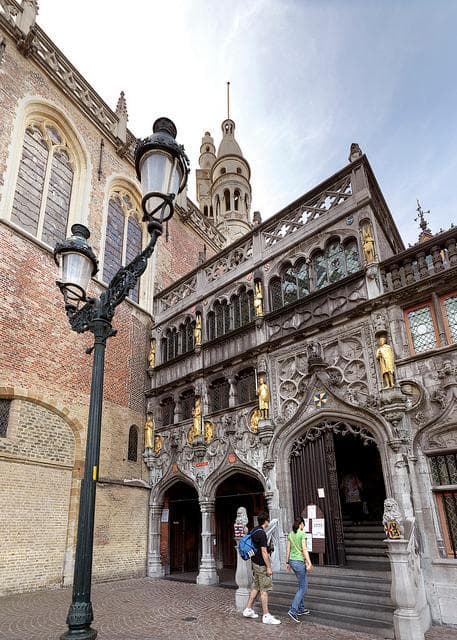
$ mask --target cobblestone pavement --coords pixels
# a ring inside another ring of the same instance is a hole
[[[95,615],[94,627],[99,631],[98,640],[224,640],[290,639],[305,638],[309,640],[379,640],[379,637],[317,625],[304,621],[300,626],[289,620],[284,620],[280,626],[270,627],[262,624],[260,620],[244,619],[234,608],[234,590],[215,587],[206,587],[161,580],[137,579],[98,584],[93,587],[93,600]],[[66,630],[65,619],[71,596],[69,589],[8,596],[0,598],[0,640],[57,640],[62,632]],[[427,633],[427,640],[457,640],[457,629],[435,627]]]

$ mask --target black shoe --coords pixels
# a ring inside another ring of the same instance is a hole
[[[309,615],[311,613],[309,609],[305,609],[302,611],[297,612],[297,615],[300,616]]]
[[[300,623],[300,621],[297,616],[298,615],[292,612],[293,611],[288,611],[288,614],[289,616],[294,622],[299,623]]]

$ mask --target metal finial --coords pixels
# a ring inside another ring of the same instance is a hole
[[[416,210],[418,213],[417,217],[415,219],[416,222],[419,222],[419,225],[423,232],[427,232],[431,233],[431,232],[428,226],[428,223],[425,218],[425,214],[430,214],[430,210],[424,211],[418,199],[417,200],[417,206]]]
[[[228,80],[227,85],[227,119],[230,119],[230,83]]]

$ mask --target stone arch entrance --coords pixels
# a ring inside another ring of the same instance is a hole
[[[201,517],[198,496],[196,489],[183,481],[178,481],[167,490],[164,496],[164,507],[168,509],[168,525],[169,574],[194,573],[198,571],[201,554]]]
[[[233,578],[236,567],[236,558],[233,526],[236,516],[237,509],[241,506],[245,507],[249,518],[248,527],[252,528],[254,524],[254,519],[257,514],[268,509],[267,503],[264,494],[264,488],[260,481],[252,476],[240,472],[236,472],[226,478],[218,485],[215,496],[216,540],[217,544],[216,553],[216,566],[223,580]]]
[[[380,455],[374,435],[366,427],[339,420],[325,420],[308,429],[295,440],[290,451],[289,463],[294,513],[307,516],[307,505],[315,505],[325,521],[325,552],[321,557],[327,565],[344,565],[348,561],[376,559],[374,547],[380,546],[380,560],[385,561],[382,546],[375,541],[383,534],[377,526],[381,519],[385,488]],[[364,553],[365,545],[372,548],[372,554]],[[323,551],[318,542],[313,548]],[[372,527],[370,521],[377,523]]]

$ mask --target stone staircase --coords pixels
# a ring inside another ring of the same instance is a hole
[[[343,525],[344,529],[344,542],[346,557],[348,564],[352,562],[367,562],[380,564],[380,568],[389,569],[389,564],[386,552],[386,547],[383,541],[386,537],[382,525],[368,521],[353,526],[351,522],[344,521]]]
[[[303,620],[343,628],[360,631],[387,639],[393,638],[393,615],[394,609],[390,596],[391,577],[390,566],[383,541],[385,536],[382,526],[368,521],[355,525],[348,521],[344,521],[344,534],[347,565],[343,567],[316,567],[310,576],[308,593],[305,599],[305,605],[312,613]],[[274,578],[274,587],[270,597],[272,611],[282,616],[286,616],[297,585],[295,575],[282,572]]]
[[[364,568],[364,563],[347,567],[315,567],[314,572],[310,575],[308,592],[305,598],[305,606],[311,610],[311,614],[303,619],[303,623],[309,622],[363,632],[386,639],[394,639],[393,620],[394,609],[390,596],[390,572],[380,569]],[[271,612],[280,615],[284,620],[297,587],[296,577],[292,574],[282,572],[274,576],[274,586],[269,599]]]

